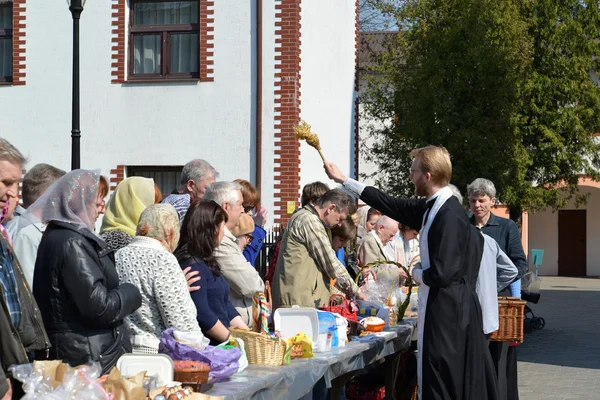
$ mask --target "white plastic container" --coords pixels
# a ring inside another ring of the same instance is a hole
[[[124,377],[134,376],[143,371],[146,371],[146,376],[158,375],[158,386],[167,384],[173,381],[174,373],[174,368],[172,359],[168,356],[164,354],[149,355],[143,354],[132,354],[128,353],[121,356],[117,362],[117,367]]]
[[[293,306],[292,308],[280,308],[275,311],[273,315],[274,326],[276,331],[280,332],[283,338],[290,338],[303,331],[313,342],[313,349],[316,348],[316,341],[318,340],[319,330],[319,323],[317,310],[313,308]]]

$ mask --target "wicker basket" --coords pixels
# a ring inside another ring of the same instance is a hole
[[[235,328],[230,328],[232,336],[240,339],[244,341],[245,349],[249,365],[250,364],[255,364],[273,366],[279,366],[283,364],[286,347],[286,344],[284,340],[280,338],[274,339],[264,333],[258,333],[246,330]]]
[[[490,341],[501,342],[507,342],[511,341],[516,342],[522,342],[524,335],[523,325],[524,319],[524,309],[527,302],[515,297],[498,297],[499,319],[499,329],[490,335]]]

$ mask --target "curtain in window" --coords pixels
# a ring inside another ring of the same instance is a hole
[[[158,25],[175,24],[194,24],[199,22],[199,5],[197,0],[195,1],[163,2],[154,2],[150,3],[136,2],[134,6],[134,23],[137,25]]]
[[[0,29],[12,29],[12,6],[2,6],[3,2],[1,0],[0,2],[0,15]]]
[[[172,73],[180,73],[199,72],[199,58],[198,51],[199,49],[198,34],[194,33],[195,34],[171,34],[170,53],[170,67]]]
[[[161,70],[161,35],[134,35],[134,74],[160,74]]]
[[[12,76],[12,39],[10,38],[4,39],[0,38],[0,77],[7,77]]]
[[[0,37],[0,76],[5,77],[12,76],[12,37]],[[11,6],[0,7],[0,30],[8,29],[12,30],[12,10]],[[0,5],[3,3],[1,0]]]
[[[128,176],[137,176],[149,178],[152,178],[161,191],[164,197],[169,194],[179,185],[181,177],[181,172],[175,171],[151,171],[137,170],[131,167],[132,171],[128,171]]]

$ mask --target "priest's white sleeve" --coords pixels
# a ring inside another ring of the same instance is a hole
[[[423,278],[422,273],[423,275],[423,270],[420,268],[414,268],[412,271],[411,275],[413,280],[419,284],[423,284]]]
[[[343,183],[344,188],[345,188],[360,197],[362,193],[366,186],[366,185],[351,178],[346,178]]]

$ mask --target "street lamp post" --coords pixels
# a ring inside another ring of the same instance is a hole
[[[80,169],[80,139],[81,135],[80,126],[80,79],[79,75],[80,71],[79,56],[79,24],[80,16],[84,8],[85,0],[67,0],[73,20],[73,59],[72,82],[72,128],[71,132],[72,144],[72,151],[71,170]]]

